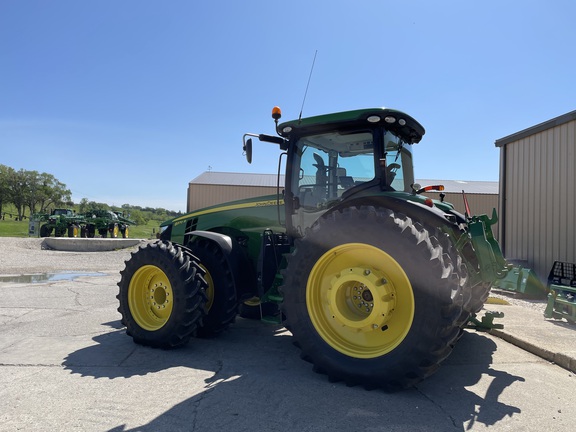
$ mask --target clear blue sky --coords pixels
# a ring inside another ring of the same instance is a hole
[[[241,142],[244,132],[274,133],[270,111],[275,104],[283,108],[283,120],[298,118],[314,54],[318,52],[303,116],[367,107],[382,106],[403,110],[418,119],[427,130],[424,140],[415,147],[416,178],[498,181],[500,152],[494,145],[495,140],[576,109],[576,4],[573,0],[473,1],[384,0],[198,1],[95,0],[43,1],[0,0],[0,162],[13,168],[49,172],[71,189],[75,203],[81,200],[185,210],[188,182],[211,167],[212,171],[276,173],[278,150],[273,144],[256,143],[252,166],[242,157]]]

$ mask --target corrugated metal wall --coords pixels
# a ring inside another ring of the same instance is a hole
[[[219,185],[197,184],[190,183],[188,187],[188,192],[187,211],[190,212],[202,208],[231,201],[248,198],[276,194],[277,187],[249,186]]]
[[[520,135],[517,140],[504,143],[501,150],[501,188],[500,195],[502,200],[503,216],[502,230],[504,255],[509,259],[526,260],[541,278],[545,280],[555,260],[576,262],[576,232],[574,226],[574,219],[576,212],[576,178],[575,174],[576,158],[576,121],[571,121],[525,136]]]

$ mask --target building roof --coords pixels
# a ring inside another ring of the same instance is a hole
[[[576,120],[576,110],[554,118],[536,125],[499,139],[495,140],[495,147],[502,147],[507,144],[514,142],[543,131],[544,131],[571,121]]]
[[[190,184],[221,185],[247,186],[256,187],[275,187],[277,184],[277,178],[276,174],[235,173],[227,172],[222,172],[206,171],[190,181]],[[426,179],[418,179],[415,181],[423,186],[440,184],[445,186],[445,192],[452,193],[460,193],[463,189],[466,193],[481,194],[499,194],[499,183],[496,181],[472,181],[450,180]],[[280,180],[282,185],[284,182],[284,176],[282,175]]]

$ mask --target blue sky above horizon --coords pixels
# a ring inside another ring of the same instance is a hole
[[[51,173],[70,188],[77,203],[81,198],[117,205],[127,204],[185,210],[187,183],[208,169],[226,172],[276,173],[279,150],[273,144],[255,143],[252,166],[242,156],[241,142],[244,132],[274,133],[270,111],[275,104],[282,108],[284,121],[298,117],[315,51],[317,56],[304,109],[304,116],[382,105],[405,111],[420,121],[427,130],[423,141],[415,147],[415,169],[417,178],[496,181],[499,174],[499,151],[494,145],[495,140],[576,109],[575,3],[569,0],[535,1],[438,1],[410,0],[308,1],[169,1],[32,1],[0,0],[0,163],[16,168]]]

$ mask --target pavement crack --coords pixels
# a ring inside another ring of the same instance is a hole
[[[130,352],[121,360],[118,364],[119,367],[123,367],[123,364],[135,353],[138,348],[137,346],[134,346]]]
[[[414,388],[420,395],[431,403],[439,409],[450,421],[456,430],[461,430],[462,426],[461,424],[459,425],[457,420],[440,404],[423,392],[416,386],[414,386]]]
[[[77,306],[82,306],[82,305],[79,299],[81,294],[80,292],[76,291],[71,287],[68,287],[67,290],[68,291],[74,294],[74,305]]]

